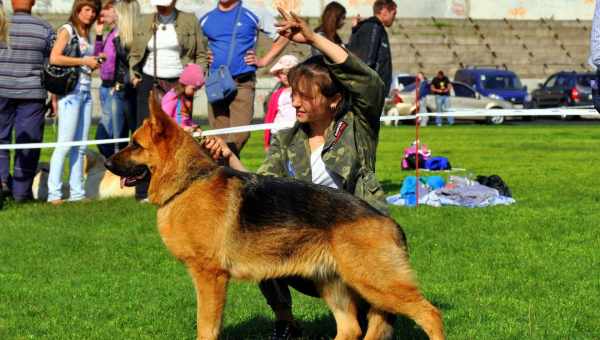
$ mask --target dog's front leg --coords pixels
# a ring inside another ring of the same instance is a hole
[[[190,268],[190,273],[193,279],[195,285],[197,298],[197,340],[214,340],[218,339],[221,326],[223,309],[225,304],[227,285],[230,277],[227,273],[217,270],[210,270]]]

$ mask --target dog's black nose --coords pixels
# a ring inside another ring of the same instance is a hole
[[[112,169],[113,165],[113,163],[111,159],[107,159],[106,161],[105,159],[104,165],[108,170]]]

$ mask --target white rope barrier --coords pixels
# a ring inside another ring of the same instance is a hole
[[[436,112],[402,116],[382,116],[380,121],[385,122],[390,121],[413,120],[419,117],[434,117],[438,116],[445,117],[496,117],[500,116],[505,117],[539,117],[558,116],[562,117],[573,116],[597,116],[600,120],[600,115],[594,108],[586,107],[580,108],[563,108],[541,109],[462,109],[456,108],[443,113]],[[129,138],[112,139],[81,141],[46,143],[6,144],[0,145],[0,150],[7,150],[30,149],[81,146],[106,144],[121,143],[129,142]],[[290,128],[289,124],[275,123],[259,124],[226,128],[220,129],[208,130],[193,134],[194,137],[222,135],[225,134],[258,131],[276,128],[281,129]]]

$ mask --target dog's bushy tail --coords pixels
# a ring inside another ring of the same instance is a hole
[[[363,221],[358,225],[345,227],[336,231],[333,236],[332,249],[339,273],[342,279],[374,307],[390,313],[404,315],[412,319],[423,328],[430,338],[438,340],[444,338],[441,315],[437,308],[424,298],[419,289],[414,278],[408,259],[404,237],[394,221],[386,218],[378,218],[367,221]]]

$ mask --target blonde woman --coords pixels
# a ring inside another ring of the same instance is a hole
[[[91,119],[92,101],[90,92],[92,71],[100,66],[99,58],[94,56],[93,46],[90,41],[90,28],[95,22],[101,7],[100,1],[88,0],[75,0],[68,23],[60,27],[58,31],[58,36],[50,55],[50,63],[56,65],[80,67],[79,80],[73,91],[59,98],[58,105],[59,118],[58,123],[58,142],[80,141],[87,140]],[[52,155],[48,183],[48,202],[57,205],[63,203],[62,192],[62,176],[65,158],[69,154],[70,168],[69,184],[70,188],[70,201],[79,201],[85,198],[83,170],[85,146],[76,147],[56,147]],[[73,57],[64,55],[63,51],[73,36],[77,36],[81,57]]]
[[[102,110],[102,116],[96,134],[96,139],[107,139],[127,137],[129,133],[126,121],[126,113],[132,111],[132,103],[135,99],[135,93],[130,85],[128,77],[129,68],[127,60],[128,47],[133,39],[133,28],[135,24],[135,15],[139,15],[139,4],[135,1],[126,1],[104,0],[103,5],[96,28],[95,56],[105,55],[105,59],[100,68],[100,77],[102,82],[99,90],[99,94]],[[108,158],[118,151],[122,145],[110,144],[97,145],[103,156]],[[122,42],[125,36],[127,45]],[[104,37],[103,31],[108,32]]]
[[[137,127],[136,115],[137,107],[137,100],[136,91],[131,82],[129,71],[129,53],[134,40],[134,30],[137,26],[140,15],[140,5],[137,0],[126,0],[122,1],[117,1],[114,6],[117,16],[117,21],[116,25],[119,33],[115,40],[115,44],[117,47],[117,61],[118,59],[117,69],[118,77],[123,79],[124,87],[124,95],[125,101],[124,112],[126,123],[126,129],[123,133],[122,137],[126,137],[129,133],[133,133]]]

